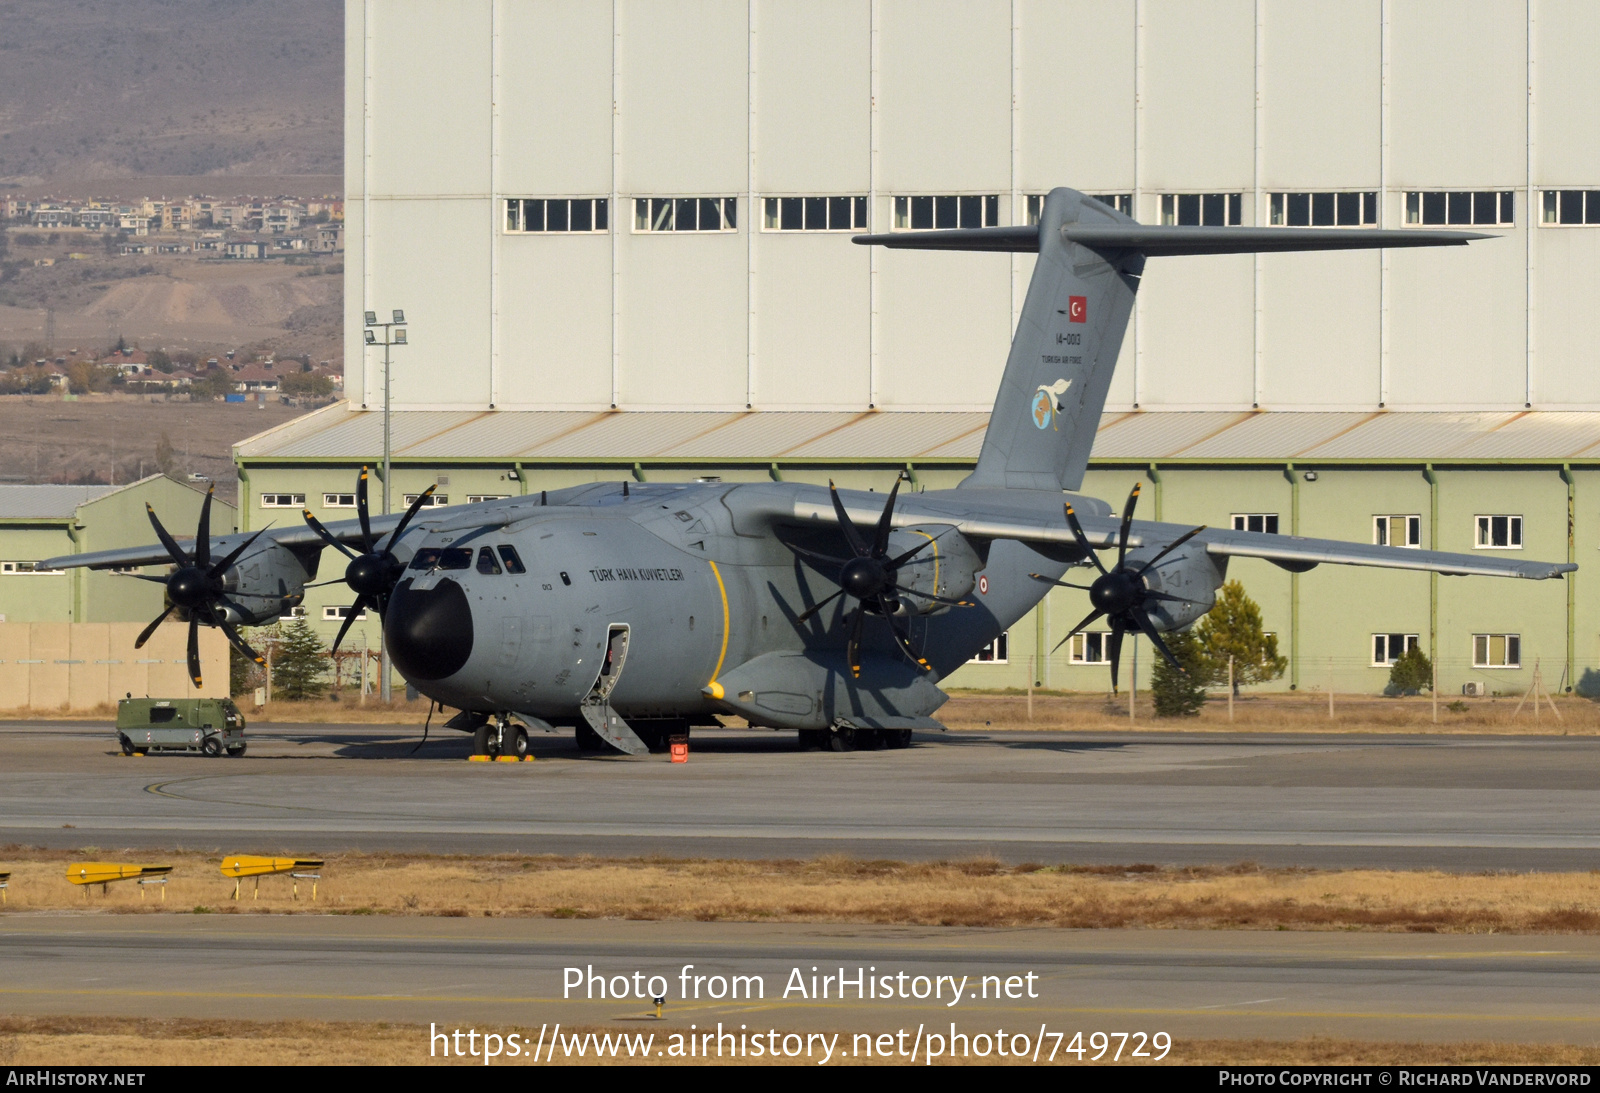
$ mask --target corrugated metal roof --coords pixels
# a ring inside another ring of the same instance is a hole
[[[393,451],[397,457],[540,461],[544,459],[665,460],[679,459],[744,461],[976,459],[989,417],[983,412],[589,411],[505,411],[396,411],[393,416]],[[1567,459],[1600,457],[1600,413],[1579,411],[1381,412],[1145,410],[1108,414],[1097,431],[1094,460],[1423,460]],[[382,447],[382,414],[337,404],[239,443],[235,452],[247,459],[298,458],[377,459]]]
[[[80,506],[124,487],[104,485],[0,485],[0,519],[63,519],[73,517]]]

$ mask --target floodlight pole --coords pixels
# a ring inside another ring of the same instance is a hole
[[[378,323],[376,312],[365,311],[365,344],[370,346],[380,344],[375,333],[379,329],[383,330],[384,364],[382,428],[383,436],[382,479],[383,483],[382,515],[391,514],[391,365],[390,346],[407,344],[406,323],[403,310],[397,309],[392,312],[392,322]],[[386,705],[391,701],[392,695],[390,663],[384,635],[380,624],[381,700]]]

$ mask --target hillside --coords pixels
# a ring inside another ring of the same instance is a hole
[[[6,0],[0,20],[0,191],[64,180],[210,175],[297,176],[342,174],[343,4],[333,0]]]

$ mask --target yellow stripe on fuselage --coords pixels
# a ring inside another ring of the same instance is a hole
[[[723,623],[722,630],[722,637],[718,660],[711,676],[710,683],[714,683],[719,675],[726,655],[729,637],[730,619],[728,600],[724,583],[715,562],[708,559],[708,563],[717,581],[721,602]]]

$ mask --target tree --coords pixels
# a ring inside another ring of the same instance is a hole
[[[333,388],[332,380],[327,376],[301,372],[286,374],[281,381],[282,392],[286,395],[297,397],[325,398],[332,394]]]
[[[168,434],[164,431],[160,436],[155,447],[154,458],[158,469],[163,476],[176,479],[178,471],[174,448]]]
[[[149,366],[163,373],[171,373],[174,369],[174,364],[172,358],[162,350],[152,350],[146,355]]]
[[[329,689],[323,677],[329,664],[326,646],[301,616],[285,627],[280,628],[280,638],[275,648],[272,664],[273,697],[294,700],[324,697]]]
[[[1418,645],[1406,651],[1392,666],[1388,684],[1384,692],[1390,696],[1415,695],[1432,689],[1433,668],[1431,661]]]
[[[1151,689],[1156,715],[1160,717],[1197,716],[1207,697],[1205,685],[1210,675],[1210,660],[1204,648],[1192,629],[1167,633],[1163,638],[1184,671],[1176,671],[1162,656],[1156,659],[1152,675]]]
[[[1210,662],[1210,682],[1227,682],[1231,655],[1233,666],[1234,694],[1243,685],[1262,683],[1281,677],[1287,666],[1287,658],[1279,656],[1276,635],[1264,633],[1259,606],[1251,600],[1238,580],[1229,580],[1223,586],[1212,610],[1195,625],[1195,634]]]

